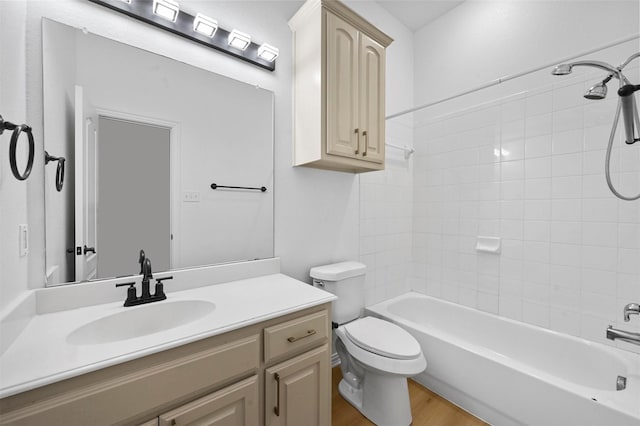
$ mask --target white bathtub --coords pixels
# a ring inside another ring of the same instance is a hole
[[[367,314],[389,320],[403,327],[418,340],[427,359],[427,369],[415,380],[480,418],[494,425],[555,425],[640,426],[640,355],[635,354],[482,312],[416,293],[411,292],[367,308]],[[617,376],[627,377],[626,390],[616,391]]]

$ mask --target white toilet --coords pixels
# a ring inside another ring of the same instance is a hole
[[[407,377],[421,373],[426,367],[426,361],[419,344],[407,331],[392,323],[373,317],[360,318],[364,305],[364,282],[366,266],[357,262],[344,262],[311,268],[310,274],[314,285],[335,294],[339,298],[333,302],[333,318],[336,335],[336,350],[340,359],[343,378],[339,385],[340,394],[370,420],[378,425],[401,426],[410,424],[412,420],[407,383]]]

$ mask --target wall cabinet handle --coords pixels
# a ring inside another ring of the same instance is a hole
[[[364,150],[362,155],[365,156],[367,155],[368,144],[367,131],[364,131],[362,132],[364,139],[365,137]]]
[[[312,330],[307,330],[306,334],[302,336],[296,337],[291,337],[287,338],[287,341],[291,343],[295,342],[300,340],[311,336],[316,334],[316,330],[314,329],[310,329]]]
[[[357,140],[357,146],[355,152],[356,155],[359,154],[360,148],[360,139],[359,130],[357,127],[354,132],[356,134]]]
[[[274,380],[275,378],[277,388],[276,389],[276,405],[274,408],[274,414],[279,417],[280,409],[280,377],[278,373],[274,373]]]

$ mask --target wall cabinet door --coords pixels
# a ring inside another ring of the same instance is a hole
[[[363,147],[361,152],[362,160],[380,163],[384,163],[385,144],[385,49],[378,43],[363,33],[360,33],[359,54],[359,124],[362,130]]]
[[[330,405],[330,377],[328,344],[269,368],[265,372],[265,424],[271,426],[297,426],[301,425],[310,426],[320,426],[329,425],[331,420]]]
[[[259,400],[258,377],[253,376],[240,382],[234,384],[159,416],[158,426],[208,425],[213,426],[252,426],[258,424],[259,414]]]
[[[337,155],[354,158],[359,154],[359,140],[360,136],[358,126],[359,113],[358,102],[358,51],[359,47],[358,38],[359,32],[352,26],[341,19],[331,14],[327,14],[327,147],[327,154]]]

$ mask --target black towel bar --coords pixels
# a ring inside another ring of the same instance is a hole
[[[263,192],[267,192],[267,188],[263,186],[261,187],[249,187],[233,186],[229,186],[219,185],[215,183],[213,183],[209,186],[214,190],[218,188],[237,189],[251,190],[255,190]]]

